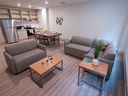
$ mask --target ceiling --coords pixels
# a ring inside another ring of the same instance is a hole
[[[20,3],[22,5],[20,7],[24,8],[28,8],[28,4],[29,5],[33,6],[30,8],[35,9],[39,9],[39,7],[47,7],[45,8],[53,7],[62,6],[72,4],[80,3],[89,1],[91,0],[46,0],[48,1],[48,5],[47,6],[44,2],[46,1],[44,0],[0,0],[0,5],[10,6],[17,7],[17,3]],[[62,3],[63,1],[63,5]]]

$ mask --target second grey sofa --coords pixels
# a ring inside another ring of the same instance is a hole
[[[77,36],[73,36],[71,40],[69,40],[65,41],[64,46],[64,52],[71,55],[84,59],[82,58],[88,58],[93,59],[94,57],[94,46],[95,42],[99,42],[101,40],[95,39],[91,39],[83,37]],[[108,46],[104,49],[106,50],[102,50],[100,53],[101,53],[99,59],[101,62],[105,62],[105,63],[109,64],[108,71],[106,79],[109,79],[111,74],[115,59],[116,55],[116,50],[113,45],[113,44],[107,41],[102,40],[103,44]]]
[[[94,39],[87,38],[79,36],[74,36],[70,39],[72,40],[68,40],[64,42],[64,52],[71,55],[81,58],[85,57],[84,56],[84,54],[87,54],[91,49],[93,45],[94,41]]]
[[[38,44],[35,40],[31,39],[29,40],[24,40],[26,41],[16,43],[10,44],[6,46],[5,45],[5,50],[4,55],[8,66],[11,71],[15,74],[21,72],[26,69],[29,68],[29,65],[47,56],[46,47],[44,45]]]

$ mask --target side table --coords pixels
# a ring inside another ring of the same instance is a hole
[[[87,84],[100,90],[101,94],[101,96],[102,96],[103,88],[107,74],[108,68],[108,64],[101,62],[100,61],[98,66],[93,65],[92,62],[86,62],[86,58],[83,60],[82,61],[79,65],[78,74],[78,84],[79,86],[80,82],[83,82]],[[99,87],[95,85],[84,80],[83,81],[83,76],[80,76],[84,74],[81,73],[81,68],[82,70],[83,71],[94,74],[97,76],[104,78],[103,79],[101,86],[102,87]]]

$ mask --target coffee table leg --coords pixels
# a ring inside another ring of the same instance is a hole
[[[30,67],[30,72],[31,78],[38,86],[42,88],[44,86],[40,84],[37,83],[39,82],[36,82],[32,75],[32,69]]]
[[[80,79],[80,66],[78,69],[78,82],[77,83],[79,87]]]
[[[60,62],[61,66],[59,67],[56,66],[57,69],[62,70],[63,70],[63,61]]]
[[[30,67],[30,75],[32,80],[33,80],[32,73],[32,69]]]
[[[61,63],[61,70],[63,70],[63,60]]]
[[[36,83],[39,87],[43,88],[44,81],[43,83],[42,78],[40,75],[40,79],[42,79],[38,82],[40,83],[36,82]]]
[[[101,96],[103,95],[103,89],[105,81],[105,77],[103,77],[102,85],[100,95]]]

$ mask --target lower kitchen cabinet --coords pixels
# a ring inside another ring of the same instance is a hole
[[[22,40],[28,39],[27,32],[27,31],[23,29],[24,30],[17,30],[20,42]]]

